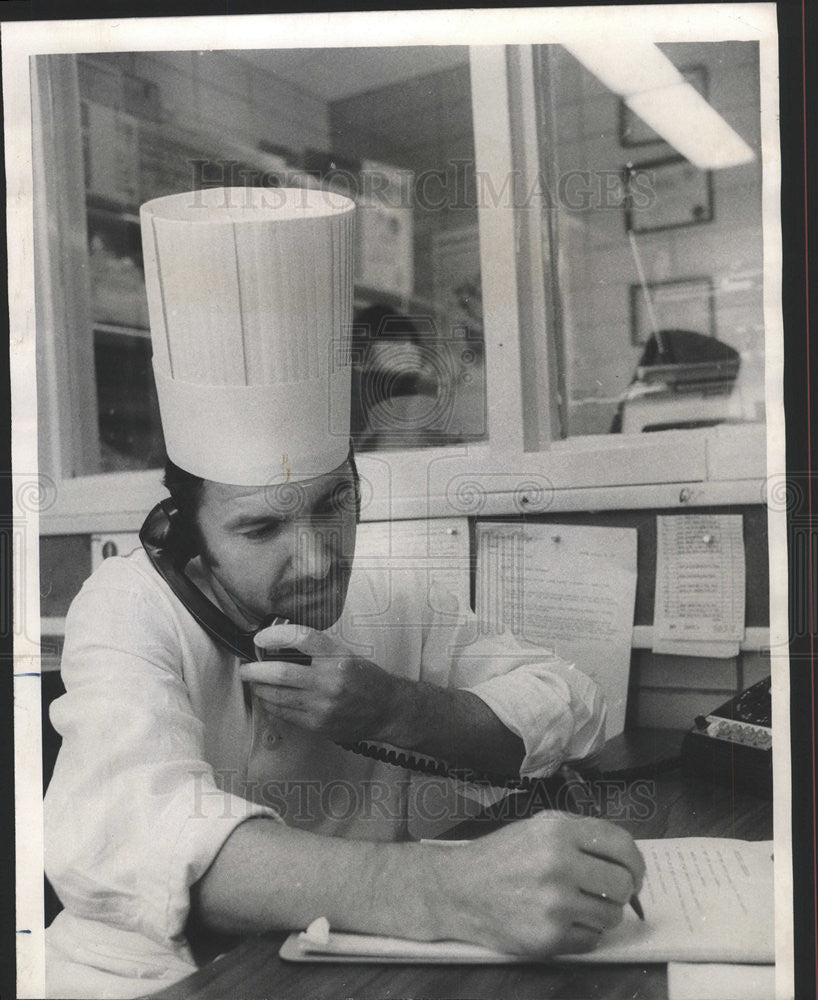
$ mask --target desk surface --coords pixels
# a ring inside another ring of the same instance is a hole
[[[368,1000],[414,996],[478,1000],[502,997],[577,1000],[593,998],[662,998],[667,996],[666,965],[609,965],[561,967],[534,964],[511,966],[381,966],[373,964],[316,965],[284,963],[277,956],[286,932],[247,937],[233,951],[155,996],[156,1000],[213,1000],[274,998],[278,1000],[337,1000],[341,997]],[[621,795],[613,782],[611,802],[620,812],[619,822],[637,839],[710,835],[753,840],[772,839],[772,802],[727,785],[689,779],[673,769],[642,779],[638,794],[630,800],[627,782],[623,778]],[[616,738],[607,746],[602,768],[607,771],[629,768],[649,760],[666,759],[678,751],[681,734],[648,730]]]

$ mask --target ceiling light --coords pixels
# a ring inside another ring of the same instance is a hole
[[[578,39],[564,44],[565,48],[608,88],[622,97],[630,108],[665,141],[700,169],[716,169],[734,166],[752,161],[755,155],[752,149],[692,85],[685,81],[681,73],[661,50],[652,42],[636,38],[620,45],[607,36],[601,39]]]
[[[570,43],[564,46],[609,89],[623,96],[652,89],[672,86],[684,82],[681,73],[655,44],[645,41],[631,41],[624,45],[618,44],[609,36],[596,40],[583,40]]]
[[[728,124],[694,87],[686,82],[670,88],[634,94],[625,98],[627,104],[640,118],[693,164],[701,169],[717,169],[731,167],[753,161],[755,155],[752,149]]]

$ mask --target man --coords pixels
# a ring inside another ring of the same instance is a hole
[[[407,587],[397,571],[353,572],[359,482],[349,444],[349,360],[345,346],[351,307],[351,202],[318,192],[224,190],[159,199],[142,207],[143,239],[157,386],[169,459],[166,480],[173,502],[150,515],[167,521],[156,536],[146,521],[146,552],[107,561],[85,585],[67,616],[63,671],[67,694],[51,708],[63,744],[46,800],[46,869],[65,908],[47,931],[47,981],[49,996],[137,996],[156,990],[192,971],[201,928],[231,933],[302,927],[320,915],[339,928],[431,939],[456,938],[535,956],[592,949],[639,885],[644,867],[631,838],[607,822],[550,815],[529,819],[453,852],[413,841],[419,832],[445,827],[497,795],[478,783],[424,775],[405,758],[389,764],[361,752],[360,739],[445,760],[459,768],[537,777],[598,750],[605,712],[594,685],[578,671],[537,649],[479,638],[472,615],[438,588]],[[240,654],[249,635],[261,660]]]

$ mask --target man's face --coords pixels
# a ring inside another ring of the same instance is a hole
[[[248,626],[257,626],[272,614],[318,630],[327,628],[339,618],[345,601],[352,565],[356,534],[355,487],[351,465],[347,462],[331,473],[302,482],[270,487],[241,487],[207,481],[203,484],[197,518],[204,564],[210,573],[218,597],[235,619]]]

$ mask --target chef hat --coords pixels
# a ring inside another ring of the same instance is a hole
[[[353,202],[333,192],[307,189],[267,188],[216,188],[155,199],[141,206],[141,226],[156,384],[167,453],[178,466],[197,476],[228,484],[258,486],[301,480],[331,471],[345,461],[349,445],[350,379],[349,342],[353,285]]]

